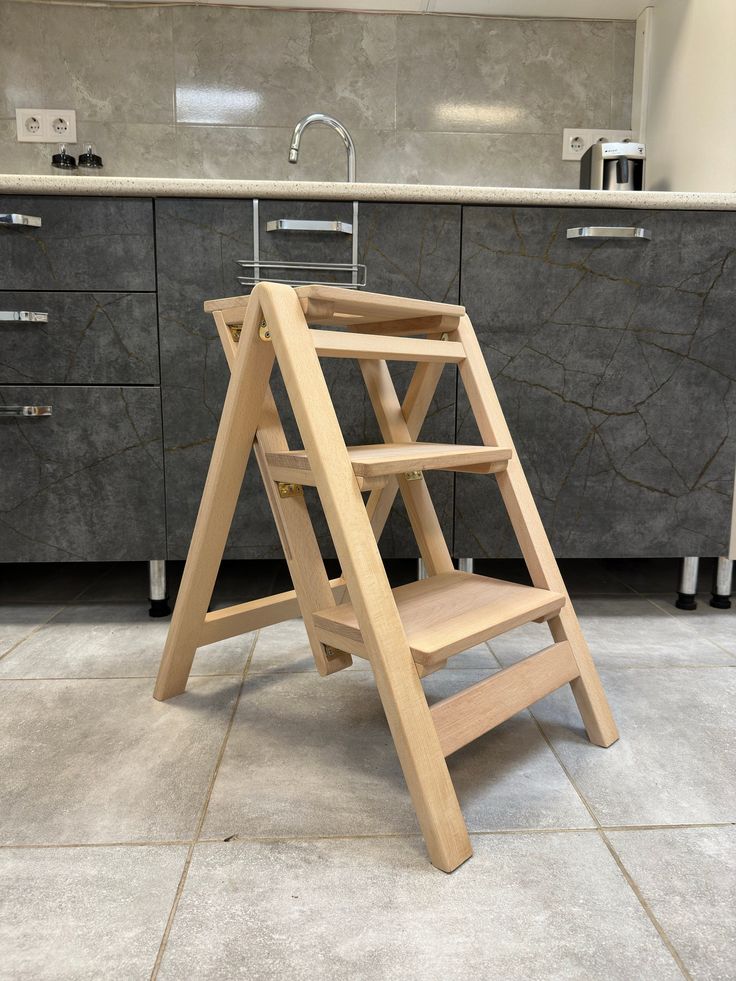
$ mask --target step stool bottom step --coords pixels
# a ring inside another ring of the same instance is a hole
[[[420,665],[431,666],[486,640],[533,620],[547,619],[558,614],[565,602],[565,596],[559,593],[454,570],[399,587],[392,591],[414,659]],[[355,613],[350,602],[314,613],[314,623],[319,634],[322,630],[330,647],[342,641],[342,649],[359,656],[366,656],[363,640]]]

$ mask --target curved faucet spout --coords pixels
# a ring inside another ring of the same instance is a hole
[[[321,123],[334,129],[341,137],[345,145],[347,154],[347,182],[356,182],[356,155],[354,143],[350,134],[346,127],[334,117],[321,113],[313,113],[300,120],[296,125],[293,132],[289,154],[289,163],[297,164],[301,139],[305,129],[312,123]]]

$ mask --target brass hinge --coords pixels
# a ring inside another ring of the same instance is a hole
[[[404,476],[408,481],[421,480],[423,476],[422,471],[418,470],[413,470],[405,473]]]
[[[261,340],[267,341],[271,341],[271,334],[267,324],[265,320],[260,323],[259,329],[259,336]]]
[[[281,498],[287,498],[297,496],[303,494],[303,486],[297,483],[277,482],[278,490]]]

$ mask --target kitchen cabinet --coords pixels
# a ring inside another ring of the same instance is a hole
[[[229,375],[211,316],[202,312],[203,300],[240,293],[238,259],[253,259],[252,202],[195,199],[157,201],[157,249],[166,471],[169,558],[185,557],[207,470]],[[457,302],[460,251],[460,207],[449,205],[398,205],[368,204],[360,206],[359,260],[368,267],[368,290]],[[264,268],[267,261],[350,262],[349,236],[307,232],[267,232],[267,222],[279,218],[323,218],[353,220],[350,202],[259,201],[259,242],[264,274],[277,276],[278,272]],[[281,557],[281,549],[256,466],[250,465],[225,555],[229,558]],[[347,443],[368,443],[380,437],[357,365],[336,360],[326,366],[327,378]],[[421,437],[451,442],[454,430],[455,369],[447,367]],[[391,517],[381,542],[385,555],[417,555],[406,513],[399,507]],[[452,475],[436,474],[430,483],[447,535],[451,537]],[[277,367],[271,380],[290,443],[300,447],[297,428],[284,403]],[[324,554],[332,554],[332,546],[317,508],[314,521]],[[405,365],[393,365],[393,373],[400,394],[405,390],[411,370]],[[294,278],[309,278],[296,269]]]
[[[51,384],[159,384],[159,368],[156,293],[72,292],[26,292],[0,291],[0,337],[2,341],[2,356],[0,360],[0,384],[26,384],[32,382]],[[46,316],[46,321],[5,319],[25,314]]]
[[[0,405],[51,405],[54,413],[48,417],[0,417],[0,458],[3,462],[2,501],[0,508],[0,561],[145,560],[164,556],[163,481],[159,393],[156,387],[120,386],[35,386],[0,386]]]
[[[39,217],[41,226],[0,223],[0,406],[52,406],[51,416],[0,415],[0,457],[3,465],[2,504],[0,508],[0,561],[149,560],[165,556],[165,521],[153,215],[152,200],[13,196],[0,198],[0,213]]]
[[[465,207],[463,221],[462,298],[475,325],[517,447],[554,548],[559,556],[663,556],[724,554],[727,547],[736,440],[736,216],[732,213],[594,210],[546,208]],[[502,556],[518,554],[495,493],[482,478],[457,475],[455,549],[457,555]],[[651,231],[651,240],[567,240],[568,227],[591,226],[643,226]],[[459,394],[457,440],[468,443],[472,437],[463,393]]]
[[[20,214],[42,219],[40,227],[0,223],[0,290],[81,290],[156,291],[152,207],[151,200],[98,197],[82,198],[42,196],[0,196],[0,214]]]

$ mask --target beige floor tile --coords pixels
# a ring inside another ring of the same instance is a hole
[[[170,623],[169,619],[153,619],[148,616],[147,605],[139,603],[106,603],[77,605],[66,608],[47,626],[41,628],[0,662],[0,678],[100,678],[156,676]],[[253,644],[254,634],[248,634],[199,649],[191,672],[195,675],[241,674]]]
[[[149,978],[188,851],[185,846],[147,847],[122,847],[84,848],[0,849],[0,980],[5,981],[107,981],[142,981]]]
[[[376,834],[416,831],[417,826],[395,751],[370,672],[347,670],[324,679],[306,674],[251,676],[247,679],[208,810],[203,833],[205,837]],[[470,829],[537,827],[588,827],[593,823],[529,715],[517,717],[450,757],[449,764]],[[483,677],[470,671],[442,672],[427,678],[425,685],[431,698],[443,697]]]
[[[693,977],[699,981],[731,981],[736,975],[736,827],[719,827],[610,832],[609,836],[617,852]]]
[[[736,712],[736,673],[733,668],[676,669],[637,669],[603,672],[603,680],[622,738],[607,750],[591,745],[584,735],[574,702],[567,688],[553,694],[532,709],[570,773],[602,824],[606,826],[730,822],[736,813]]]
[[[336,978],[390,981],[467,981],[471,979],[600,981],[681,981],[680,972],[596,833],[560,833],[475,837],[475,856],[450,877],[434,869],[407,839],[216,844],[197,846],[162,966],[161,979],[228,979],[311,981]]]
[[[12,844],[69,843],[180,839],[192,836],[240,683],[237,678],[193,679],[186,694],[162,704],[152,698],[152,680],[0,681],[0,747],[0,842]]]

